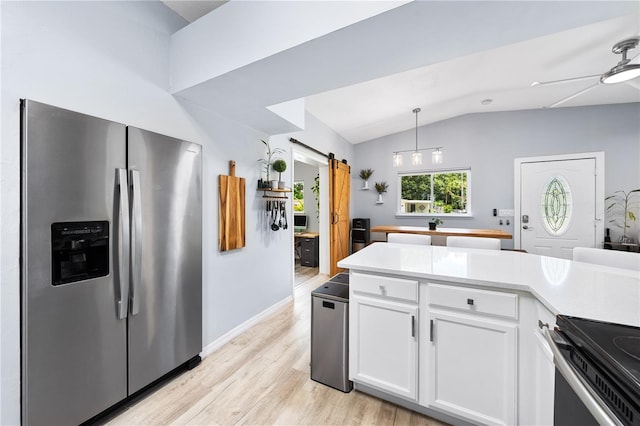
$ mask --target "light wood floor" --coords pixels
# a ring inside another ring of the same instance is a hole
[[[295,300],[204,359],[200,365],[176,378],[111,420],[108,425],[162,425],[166,424],[211,425],[215,424],[226,425],[236,424],[327,425],[357,424],[376,425],[443,425],[430,418],[356,391],[346,394],[310,380],[310,292],[329,278],[324,275],[319,275],[296,288]]]
[[[299,259],[295,259],[295,287],[318,275],[319,271],[319,267],[312,267],[302,266]]]

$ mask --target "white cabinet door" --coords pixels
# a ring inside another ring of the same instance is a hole
[[[428,395],[429,405],[464,417],[472,421],[484,424],[507,424],[511,425],[516,423],[516,361],[517,349],[516,342],[517,326],[499,321],[461,314],[431,310],[429,321],[433,321],[430,360],[430,387]]]
[[[536,331],[534,335],[536,340],[535,361],[535,416],[535,424],[543,426],[549,425],[553,425],[554,403],[555,379],[555,366],[553,360],[553,354],[542,334]]]
[[[418,308],[415,306],[378,299],[363,297],[352,297],[350,301],[350,379],[365,384],[371,385],[378,388],[409,399],[417,400],[417,346]]]

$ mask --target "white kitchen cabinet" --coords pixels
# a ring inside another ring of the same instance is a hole
[[[386,277],[372,276],[361,274],[352,274],[350,280],[351,293],[350,300],[350,379],[411,400],[417,400],[417,354],[418,318],[417,295],[417,282]]]
[[[428,354],[421,356],[421,365],[428,364],[429,368],[422,370],[421,386],[428,387],[428,393],[420,400],[422,404],[460,416],[475,423],[500,425],[517,423],[517,323],[500,318],[517,318],[517,296],[509,293],[493,292],[460,287],[456,288],[438,284],[429,284],[429,312],[422,325],[430,331],[422,334],[429,336]]]

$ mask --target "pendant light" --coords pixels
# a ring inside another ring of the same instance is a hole
[[[412,153],[411,158],[411,164],[414,166],[422,165],[422,155],[418,150],[418,114],[421,110],[420,108],[416,108],[412,110],[415,115],[416,122],[415,131],[415,151]]]
[[[432,151],[432,164],[442,164],[443,158],[442,147],[434,147],[419,149],[418,146],[418,114],[422,110],[419,108],[415,108],[411,111],[415,114],[415,150],[401,150],[393,152],[393,167],[401,167],[403,164],[403,157],[402,153],[411,152],[411,166],[422,166],[422,155],[421,151],[430,150]]]

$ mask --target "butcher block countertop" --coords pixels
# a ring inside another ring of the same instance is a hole
[[[386,233],[400,233],[419,234],[435,236],[461,236],[506,239],[512,239],[512,235],[501,230],[489,229],[477,229],[455,228],[439,228],[435,230],[431,230],[427,227],[406,226],[385,225],[381,226],[375,226],[371,228],[371,232]]]

